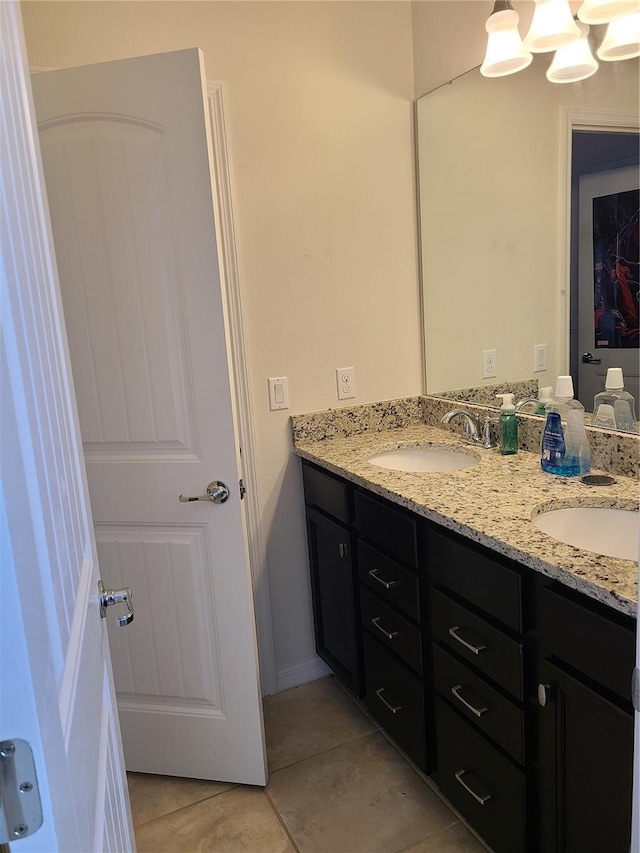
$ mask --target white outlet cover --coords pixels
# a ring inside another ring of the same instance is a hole
[[[355,372],[353,367],[349,367],[345,368],[336,368],[337,396],[339,400],[355,398],[356,394],[355,387]]]

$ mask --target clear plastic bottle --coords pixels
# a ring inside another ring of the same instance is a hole
[[[503,400],[500,412],[499,427],[499,447],[501,455],[509,455],[516,454],[519,448],[518,429],[518,422],[515,412],[514,397],[513,393],[496,394],[496,397]]]
[[[604,428],[612,428],[610,421],[610,409],[601,409],[602,406],[609,406],[613,408],[615,429],[633,432],[637,431],[634,397],[624,389],[624,383],[623,372],[621,368],[609,368],[606,375],[605,390],[595,395],[593,409],[595,421],[594,425]]]
[[[570,375],[558,376],[555,398],[547,407],[547,416],[541,444],[541,466],[544,471],[560,476],[568,477],[585,475],[590,469],[590,448],[584,426],[584,406],[573,397],[573,383]]]
[[[552,401],[552,386],[544,386],[539,388],[538,397],[538,407],[535,414],[546,415],[547,411],[547,407]]]

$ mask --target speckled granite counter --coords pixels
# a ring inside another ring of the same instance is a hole
[[[638,480],[617,475],[614,487],[588,487],[575,478],[564,480],[542,473],[537,454],[525,452],[503,457],[498,450],[482,450],[463,444],[457,435],[446,429],[425,425],[412,412],[405,425],[345,435],[338,429],[334,437],[312,440],[297,428],[293,418],[294,453],[418,514],[584,593],[624,613],[636,616],[638,568],[635,561],[600,556],[559,542],[543,533],[530,522],[536,509],[584,505],[638,509]],[[424,443],[463,450],[479,458],[479,464],[471,468],[445,473],[406,473],[379,468],[366,460],[379,451]]]

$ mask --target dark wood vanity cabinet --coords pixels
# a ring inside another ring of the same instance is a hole
[[[633,741],[633,718],[630,695],[635,649],[636,621],[304,461],[303,466],[317,651],[414,763],[434,779],[442,793],[496,853],[628,853],[630,838]]]
[[[531,849],[528,837],[531,794],[527,762],[529,752],[526,698],[528,681],[523,595],[526,579],[521,570],[503,558],[496,558],[479,546],[469,546],[461,538],[426,524],[425,561],[431,579],[431,612],[436,703],[437,766],[433,776],[443,794],[497,853],[523,853]]]
[[[317,652],[350,691],[359,696],[362,691],[360,637],[358,622],[358,602],[356,594],[356,581],[347,487],[345,483],[305,464],[303,472],[306,506],[307,532],[314,613],[314,624]]]
[[[630,846],[632,798],[633,714],[631,699],[631,680],[635,651],[635,622],[621,614],[613,613],[557,584],[541,584],[539,595],[539,638],[537,726],[538,738],[539,848],[546,853],[628,853]]]
[[[364,702],[369,711],[417,766],[428,774],[434,763],[432,686],[429,630],[425,602],[425,580],[421,575],[418,553],[419,521],[414,515],[375,496],[356,489],[354,493],[354,522],[357,539],[357,552],[364,662]]]

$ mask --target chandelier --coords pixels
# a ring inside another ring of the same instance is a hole
[[[496,0],[493,10],[485,25],[488,36],[486,54],[480,70],[485,77],[499,77],[513,74],[529,66],[535,53],[555,52],[546,74],[547,79],[554,83],[568,83],[586,79],[596,73],[599,63],[593,55],[589,36],[592,25],[608,25],[605,34],[595,53],[599,61],[618,61],[640,56],[640,0],[583,0],[574,19],[568,0],[535,0],[535,9],[529,29],[523,40],[518,30],[519,16],[508,0]]]

